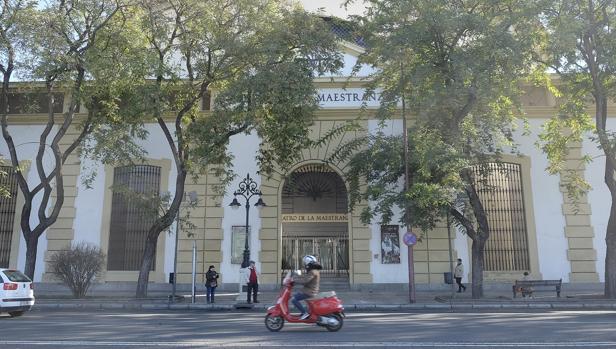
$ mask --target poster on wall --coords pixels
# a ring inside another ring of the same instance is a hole
[[[400,250],[399,229],[399,225],[381,225],[381,264],[400,264]]]
[[[241,264],[243,260],[243,253],[245,246],[246,226],[232,226],[231,263],[234,264]],[[248,228],[248,235],[249,249],[251,245],[250,236],[250,225]]]

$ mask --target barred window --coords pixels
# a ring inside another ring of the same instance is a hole
[[[482,171],[479,167],[475,168],[476,187],[487,215],[490,231],[490,236],[486,243],[484,259],[484,266],[486,271],[522,271],[530,269],[527,226],[525,211],[523,187],[521,176],[521,165],[514,163],[490,163]]]
[[[9,267],[10,259],[11,247],[13,236],[13,231],[16,211],[17,185],[16,175],[12,167],[8,166],[0,166],[0,170],[2,173],[0,176],[0,185],[7,190],[9,196],[0,195],[0,268],[5,268]]]
[[[143,196],[159,195],[161,168],[157,166],[142,165],[115,167],[113,185],[116,189],[113,194],[112,201],[108,256],[108,270],[123,271],[139,270],[141,265],[147,233],[156,219],[156,212],[143,200]],[[151,267],[154,268],[155,262],[154,260]]]
[[[47,114],[49,111],[49,97],[47,93],[8,93],[8,114],[29,114],[42,113]],[[64,94],[60,93],[53,93],[54,100],[53,111],[55,113],[62,113],[63,110]],[[0,98],[0,110],[5,111],[5,106],[3,100]]]

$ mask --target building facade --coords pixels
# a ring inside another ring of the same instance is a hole
[[[190,212],[191,228],[178,231],[175,226],[160,235],[155,262],[150,278],[155,283],[169,283],[177,250],[178,283],[190,283],[193,244],[197,249],[197,281],[201,284],[209,265],[215,265],[221,273],[221,285],[231,287],[238,284],[246,229],[244,208],[236,212],[229,206],[238,183],[248,174],[258,182],[266,206],[260,210],[251,205],[249,222],[251,259],[256,260],[263,286],[275,288],[285,270],[298,268],[302,255],[316,254],[324,266],[324,276],[355,288],[404,287],[408,283],[407,248],[401,240],[405,230],[394,221],[389,225],[363,224],[359,216],[361,206],[348,213],[348,186],[343,175],[346,164],[325,162],[338,145],[360,134],[350,132],[318,148],[304,149],[300,162],[269,177],[259,177],[255,158],[259,143],[258,135],[236,135],[231,139],[229,150],[235,157],[233,167],[238,176],[222,196],[215,188],[221,181],[212,173],[203,174],[195,181],[187,180],[186,190],[197,198],[196,205],[183,204],[181,212]],[[528,88],[523,102],[530,129],[530,134],[516,134],[520,155],[504,155],[504,170],[494,172],[488,180],[496,191],[483,194],[493,232],[486,250],[486,282],[510,282],[528,270],[533,278],[558,279],[572,283],[598,283],[603,281],[605,249],[604,239],[611,201],[603,183],[604,162],[601,156],[586,166],[580,160],[585,152],[598,157],[601,152],[588,140],[572,147],[566,166],[582,172],[593,187],[576,207],[564,191],[561,177],[546,174],[547,158],[536,145],[541,127],[555,112],[556,101],[545,89]],[[136,282],[148,222],[147,215],[110,189],[115,185],[124,185],[138,192],[174,192],[176,172],[170,152],[157,125],[147,125],[149,137],[140,144],[148,151],[146,163],[134,166],[110,167],[73,155],[64,167],[65,201],[59,219],[40,239],[35,281],[54,281],[46,266],[50,254],[76,242],[84,241],[98,245],[108,256],[106,271],[98,283]],[[336,76],[315,79],[321,108],[316,113],[310,135],[316,139],[342,123],[366,114],[362,122],[367,132],[401,133],[402,121],[393,119],[383,129],[369,116],[379,105],[378,97],[366,96],[361,77],[369,75],[370,69],[364,66],[350,81],[351,70],[362,48],[350,43],[341,43],[346,65]],[[416,282],[420,288],[444,286],[443,273],[450,270],[450,247],[454,258],[460,258],[470,266],[470,239],[444,222],[434,230],[421,233],[422,239],[414,248]],[[24,268],[26,245],[19,228],[20,210],[23,200],[10,174],[3,179],[13,195],[0,200],[0,267]],[[35,184],[38,175],[30,164],[34,158],[45,115],[16,111],[8,118],[27,179]],[[83,174],[94,171],[98,174],[88,188],[82,181]],[[613,130],[615,109],[611,104],[609,125]],[[0,153],[8,154],[6,143],[0,142]],[[464,280],[469,280],[471,270],[468,266]],[[61,103],[58,107],[60,111],[68,106]],[[368,110],[361,114],[364,102]]]

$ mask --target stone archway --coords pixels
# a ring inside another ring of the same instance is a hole
[[[302,269],[302,256],[309,254],[317,256],[323,268],[321,274],[323,278],[349,284],[349,244],[348,199],[347,190],[342,177],[330,167],[323,164],[308,164],[299,167],[289,174],[284,181],[281,196],[281,268],[283,273],[289,270]]]

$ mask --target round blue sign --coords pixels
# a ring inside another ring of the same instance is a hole
[[[403,242],[408,246],[412,246],[416,244],[417,242],[417,237],[413,232],[409,231],[408,231],[404,234],[403,238]]]

